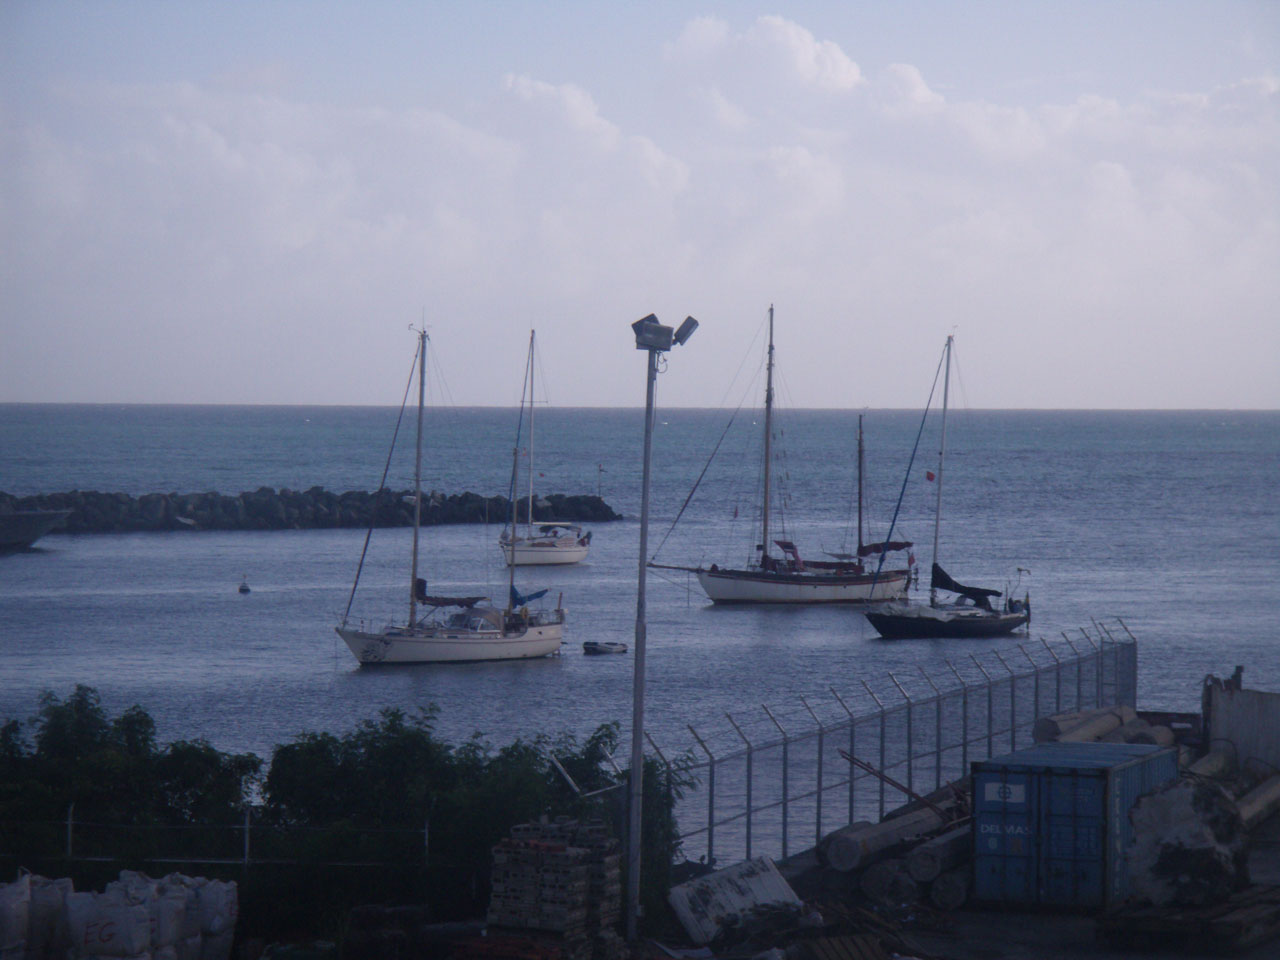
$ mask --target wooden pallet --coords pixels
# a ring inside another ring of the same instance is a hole
[[[1098,917],[1097,926],[1099,937],[1117,945],[1141,949],[1146,948],[1175,949],[1185,952],[1235,953],[1280,936],[1280,885],[1253,885],[1221,903],[1200,907],[1125,907]]]

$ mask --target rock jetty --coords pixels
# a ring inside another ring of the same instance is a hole
[[[269,530],[368,527],[371,520],[378,527],[412,526],[413,519],[413,493],[395,490],[331,492],[317,486],[304,491],[266,487],[236,495],[215,493],[151,493],[136,498],[127,494],[79,491],[19,497],[0,492],[0,513],[41,509],[72,510],[61,533],[105,533],[182,530]],[[510,516],[510,501],[503,496],[486,497],[470,492],[446,495],[433,492],[424,494],[422,524],[502,523]],[[534,520],[597,523],[623,519],[598,496],[552,494],[535,500]],[[527,500],[516,501],[521,522],[527,513]]]

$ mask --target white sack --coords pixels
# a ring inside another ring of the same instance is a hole
[[[29,876],[24,874],[16,882],[0,885],[0,960],[25,960],[29,930],[31,887]]]
[[[66,897],[74,892],[73,883],[69,878],[51,879],[36,875],[30,875],[31,895],[29,931],[26,956],[27,960],[64,960],[67,948],[65,923]]]
[[[150,919],[147,907],[133,901],[121,891],[114,890],[106,893],[70,893],[66,899],[69,936],[69,960],[87,960],[94,957],[119,957],[134,958],[148,953],[150,940]]]

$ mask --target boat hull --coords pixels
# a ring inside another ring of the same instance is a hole
[[[587,641],[583,643],[583,654],[590,655],[623,654],[628,652],[628,647],[625,643],[614,641]]]
[[[864,615],[882,637],[888,639],[950,639],[979,638],[1007,635],[1029,623],[1029,612],[1012,613],[984,611],[973,608],[961,609],[920,607],[903,610],[868,611]]]
[[[590,543],[582,543],[577,540],[562,538],[557,540],[551,539],[518,540],[514,543],[500,543],[507,566],[552,565],[560,565],[580,562],[587,557]]]
[[[33,545],[40,538],[63,523],[70,514],[71,510],[24,510],[0,515],[0,551],[13,551],[25,549]]]
[[[910,575],[908,570],[883,571],[878,577],[872,574],[847,574],[772,573],[736,570],[699,570],[695,572],[701,586],[714,604],[784,604],[861,603],[894,600],[906,595]]]
[[[530,626],[520,634],[484,631],[450,630],[443,628],[416,630],[393,628],[380,632],[368,632],[339,626],[337,632],[361,664],[396,664],[469,662],[511,660],[545,657],[558,651],[563,641],[563,622],[557,622]]]

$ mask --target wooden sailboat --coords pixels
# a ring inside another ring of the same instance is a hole
[[[707,596],[716,604],[789,604],[854,603],[890,600],[905,595],[911,576],[910,566],[882,570],[877,575],[866,561],[887,552],[911,548],[910,542],[861,544],[861,511],[859,515],[859,549],[856,555],[834,555],[832,560],[803,560],[796,544],[788,539],[771,540],[770,522],[774,351],[773,332],[774,311],[771,305],[769,311],[764,410],[764,453],[760,540],[756,547],[760,557],[743,568],[724,567],[714,564],[708,567],[676,567],[656,563],[651,566],[688,570],[694,573]]]
[[[526,521],[522,533],[517,530],[514,510],[511,525],[503,530],[499,542],[507,565],[557,565],[577,563],[587,558],[592,534],[574,523],[555,521],[533,522],[535,500],[533,455],[534,451],[534,361],[535,331],[531,331],[525,384],[528,390],[529,410],[529,479]],[[518,474],[519,436],[518,430],[516,449],[516,467],[513,471],[511,498],[515,502],[515,481]]]
[[[484,596],[439,596],[428,594],[426,580],[419,577],[419,541],[422,504],[421,478],[427,335],[420,330],[417,359],[418,395],[417,440],[414,483],[414,515],[410,580],[409,614],[407,622],[374,629],[350,619],[351,600],[336,630],[358,661],[362,664],[403,664],[502,660],[541,657],[558,651],[563,641],[564,612],[559,603],[553,612],[531,612],[526,604],[543,596],[546,590],[523,597],[515,588],[513,576],[509,584],[509,601],[505,608],[496,607]],[[360,575],[360,567],[350,596],[353,600]],[[420,618],[419,607],[427,612]]]
[[[989,637],[1007,634],[1029,623],[1030,614],[1029,594],[1020,601],[1008,596],[1000,609],[993,607],[992,598],[1003,596],[999,590],[963,585],[952,579],[938,563],[950,367],[953,337],[948,335],[944,348],[945,369],[940,447],[935,479],[936,487],[934,534],[929,603],[894,603],[877,610],[864,612],[866,617],[881,636],[888,639]],[[956,594],[958,599],[949,603],[939,603],[939,590]]]

